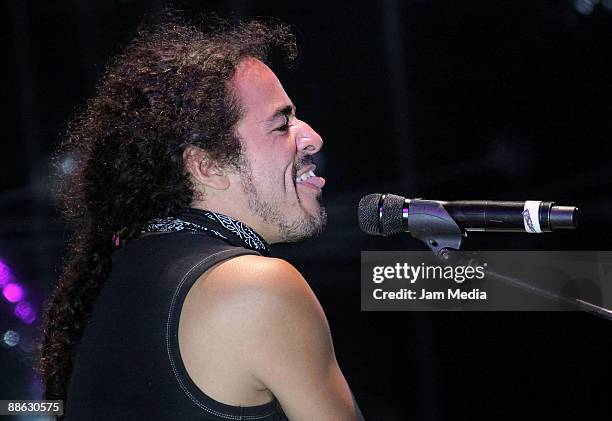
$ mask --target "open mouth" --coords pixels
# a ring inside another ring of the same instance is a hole
[[[321,177],[316,176],[315,172],[316,166],[310,165],[300,171],[300,173],[296,175],[295,181],[296,185],[304,184],[305,185],[314,187],[320,190],[325,184],[325,180]]]

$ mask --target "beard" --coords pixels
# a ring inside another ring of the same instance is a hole
[[[261,198],[254,183],[250,163],[246,157],[242,155],[238,169],[242,186],[247,196],[250,209],[266,223],[278,226],[280,238],[279,242],[295,242],[318,236],[324,229],[327,219],[327,215],[324,207],[319,204],[319,213],[315,215],[310,214],[302,209],[302,215],[291,219],[281,210],[281,204],[267,201]],[[297,192],[297,187],[294,182],[294,187],[296,192],[298,203],[301,207],[301,200]],[[293,172],[293,181],[295,179],[298,168],[294,167]],[[320,203],[321,196],[321,192],[317,195],[317,199]],[[300,168],[308,163],[301,162]]]

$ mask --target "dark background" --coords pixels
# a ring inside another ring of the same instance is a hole
[[[609,250],[612,172],[610,164],[612,132],[612,1],[470,1],[399,0],[338,2],[295,2],[235,0],[179,3],[189,16],[206,10],[240,17],[273,16],[294,25],[301,47],[301,59],[293,70],[277,69],[280,77],[303,118],[323,136],[325,144],[319,166],[326,179],[325,202],[329,215],[328,229],[321,238],[298,245],[277,246],[274,251],[300,268],[319,298],[329,318],[338,359],[367,420],[512,419],[611,419],[612,323],[588,314],[568,312],[494,313],[439,313],[361,312],[359,298],[360,250],[421,250],[424,246],[409,237],[369,237],[359,231],[355,209],[360,196],[375,192],[436,199],[552,200],[581,207],[581,228],[576,231],[534,236],[515,234],[470,234],[465,243],[467,249],[552,250],[556,249]],[[0,298],[0,399],[36,399],[41,392],[32,372],[34,341],[39,332],[42,304],[56,281],[66,233],[49,194],[54,179],[49,157],[60,140],[69,117],[91,96],[109,58],[128,41],[143,18],[154,16],[167,4],[161,0],[130,0],[41,2],[9,0],[2,2],[0,44],[3,109],[0,172],[0,260],[10,268],[12,281],[21,284],[37,318],[29,324],[14,316],[16,304]],[[21,336],[17,344],[4,334],[14,330]]]

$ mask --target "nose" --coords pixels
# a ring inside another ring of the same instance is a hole
[[[296,134],[296,145],[298,153],[302,153],[306,155],[314,155],[321,149],[323,145],[323,141],[320,135],[309,125],[301,120]]]

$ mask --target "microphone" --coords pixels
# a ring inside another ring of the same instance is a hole
[[[430,220],[432,227],[439,221],[443,221],[449,215],[459,228],[463,231],[516,232],[539,233],[562,229],[573,229],[577,227],[578,219],[578,208],[571,206],[557,206],[554,202],[538,201],[494,201],[478,200],[446,201],[415,199],[409,199],[393,194],[368,194],[360,200],[358,210],[359,225],[363,232],[373,235],[392,235],[412,231],[410,226],[418,222],[419,230],[423,230],[423,220],[426,227]]]

